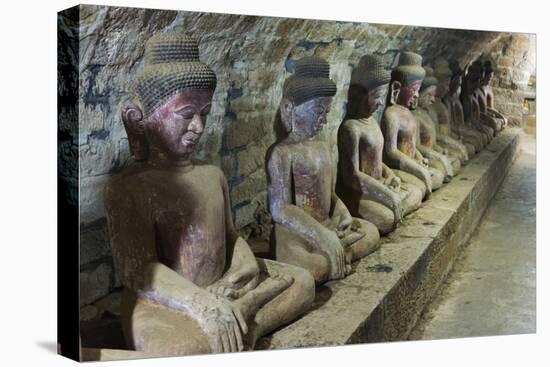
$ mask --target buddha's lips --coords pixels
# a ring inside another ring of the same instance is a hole
[[[192,134],[184,134],[181,139],[181,142],[184,144],[191,145],[195,145],[198,141],[200,138],[201,137],[196,135],[196,134],[190,133]]]

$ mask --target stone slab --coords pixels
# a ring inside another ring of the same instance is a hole
[[[354,264],[353,273],[343,280],[330,282],[320,287],[312,310],[295,322],[260,340],[258,344],[258,349],[278,349],[351,344],[356,343],[405,340],[426,305],[450,271],[457,257],[479,223],[485,210],[507,174],[517,154],[521,131],[510,128],[499,134],[486,148],[470,161],[452,181],[433,194],[431,199],[425,202],[419,210],[405,218],[403,222],[393,233],[382,239],[383,243],[378,251]]]

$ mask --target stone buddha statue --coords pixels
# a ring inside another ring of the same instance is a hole
[[[424,194],[425,186],[414,176],[401,171],[401,176],[406,178],[407,182],[401,180],[382,160],[384,140],[376,115],[385,106],[390,78],[390,71],[386,69],[382,57],[377,55],[365,55],[360,60],[352,75],[348,97],[347,118],[340,126],[338,132],[338,142],[339,160],[336,193],[342,199],[353,216],[358,216],[376,225],[381,234],[386,234],[394,229],[403,216],[419,208]]]
[[[367,255],[378,248],[379,234],[377,229],[373,224],[362,219],[353,218],[344,204],[335,193],[336,170],[333,164],[328,144],[319,138],[318,132],[326,122],[332,99],[336,92],[336,86],[329,78],[329,65],[325,60],[317,57],[305,57],[295,62],[295,73],[285,81],[280,109],[282,123],[287,133],[285,138],[271,146],[267,154],[268,191],[270,211],[274,222],[273,237],[277,260],[307,269],[313,276],[317,284],[330,280],[344,278],[351,270],[350,262]]]
[[[457,60],[452,60],[449,64],[452,74],[449,86],[449,90],[448,95],[444,96],[443,100],[447,107],[451,121],[451,128],[454,133],[461,137],[463,141],[475,147],[475,153],[479,152],[489,141],[487,136],[476,126],[464,119],[464,111],[460,97],[461,93],[462,79],[463,71]]]
[[[466,75],[463,80],[463,86],[461,96],[461,100],[464,112],[464,119],[484,133],[490,142],[495,135],[496,124],[494,120],[489,121],[486,119],[483,121],[479,104],[478,94],[478,90],[480,86],[481,74],[481,66],[479,62],[474,62],[469,67]],[[492,127],[488,125],[492,123]]]
[[[410,110],[416,108],[418,100],[418,92],[426,71],[421,67],[422,57],[416,53],[408,52],[401,52],[399,59],[398,66],[392,70],[388,99],[388,105],[383,114],[381,122],[381,128],[384,138],[383,160],[390,168],[400,170],[395,173],[400,177],[399,171],[403,171],[417,177],[424,184],[426,197],[430,195],[432,191],[441,187],[444,179],[443,173],[429,166],[429,162],[416,148],[417,144],[418,128],[416,120]]]
[[[427,108],[433,103],[437,81],[433,75],[433,69],[430,67],[424,67],[425,75],[419,90],[419,96],[416,104],[411,107],[412,113],[416,120],[417,124],[417,134],[416,147],[429,162],[429,166],[443,173],[444,177],[444,182],[449,182],[453,176],[457,174],[460,167],[460,161],[456,157],[448,156],[448,150],[438,145],[438,125],[431,117]]]
[[[494,130],[494,136],[503,128],[504,122],[502,119],[491,113],[487,112],[486,99],[486,94],[483,85],[485,77],[484,67],[481,60],[476,60],[473,64],[478,71],[479,75],[479,78],[476,83],[477,86],[472,94],[477,98],[477,102],[478,102],[481,120],[484,124],[490,127]]]
[[[494,108],[494,96],[492,88],[490,84],[494,74],[493,62],[488,59],[483,62],[483,72],[480,84],[481,84],[480,93],[478,94],[481,112],[482,114],[486,114],[491,117],[498,121],[502,129],[507,126],[508,120],[505,116]]]
[[[433,103],[428,108],[432,119],[438,127],[438,134],[437,139],[439,145],[448,150],[450,155],[459,159],[462,165],[467,161],[469,157],[475,155],[475,147],[467,143],[464,143],[458,140],[459,138],[452,130],[450,116],[446,105],[443,99],[449,92],[449,89],[452,72],[447,61],[442,58],[437,58],[434,62],[433,75],[437,81]]]
[[[229,352],[253,348],[257,339],[278,327],[294,320],[310,307],[314,297],[314,281],[307,271],[287,264],[255,258],[246,241],[239,236],[233,225],[226,179],[219,167],[193,162],[191,156],[202,134],[216,85],[216,76],[210,68],[199,60],[198,45],[194,39],[181,33],[160,33],[150,38],[145,47],[145,66],[135,81],[135,102],[123,109],[122,116],[134,157],[141,162],[110,179],[105,188],[105,204],[116,273],[125,289],[121,303],[123,329],[129,348],[155,356]]]

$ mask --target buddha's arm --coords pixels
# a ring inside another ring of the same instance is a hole
[[[291,174],[291,163],[289,158],[281,155],[275,148],[268,159],[267,167],[269,203],[271,215],[274,222],[280,224],[293,230],[300,234],[312,245],[318,248],[325,240],[327,229],[315,219],[300,208],[293,204],[292,195]]]
[[[417,177],[423,181],[427,187],[427,192],[431,193],[431,178],[428,170],[421,166],[421,164],[400,151],[397,147],[397,140],[399,124],[397,120],[390,117],[389,118],[385,112],[381,126],[385,127],[383,132],[385,141],[384,146],[386,163],[391,167],[405,171]]]
[[[227,287],[234,291],[227,295],[237,298],[256,286],[259,281],[259,267],[256,259],[249,245],[238,233],[235,228],[232,218],[229,192],[226,179],[220,170],[220,182],[223,190],[225,211],[226,231],[227,269],[222,278],[218,283],[224,287]]]
[[[343,171],[341,176],[345,185],[363,193],[366,198],[370,199],[390,208],[399,206],[400,200],[397,195],[381,182],[373,177],[362,172],[359,168],[359,138],[355,132],[345,126],[341,126],[338,137],[340,157],[340,167]],[[388,169],[391,173],[385,172],[394,176],[396,175]]]
[[[417,148],[422,154],[425,157],[431,160],[437,161],[441,163],[444,167],[447,175],[453,175],[453,169],[447,157],[444,155],[432,149],[419,145],[418,144]]]

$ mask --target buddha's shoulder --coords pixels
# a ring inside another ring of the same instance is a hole
[[[412,116],[412,114],[410,110],[399,105],[394,105],[387,107],[384,111],[382,121],[383,122],[387,124],[388,123],[399,123],[400,121],[404,116],[405,115]]]
[[[225,176],[223,172],[220,167],[217,166],[206,162],[198,161],[194,161],[194,168],[195,172],[200,174],[201,175],[207,175],[213,178],[224,178]]]

